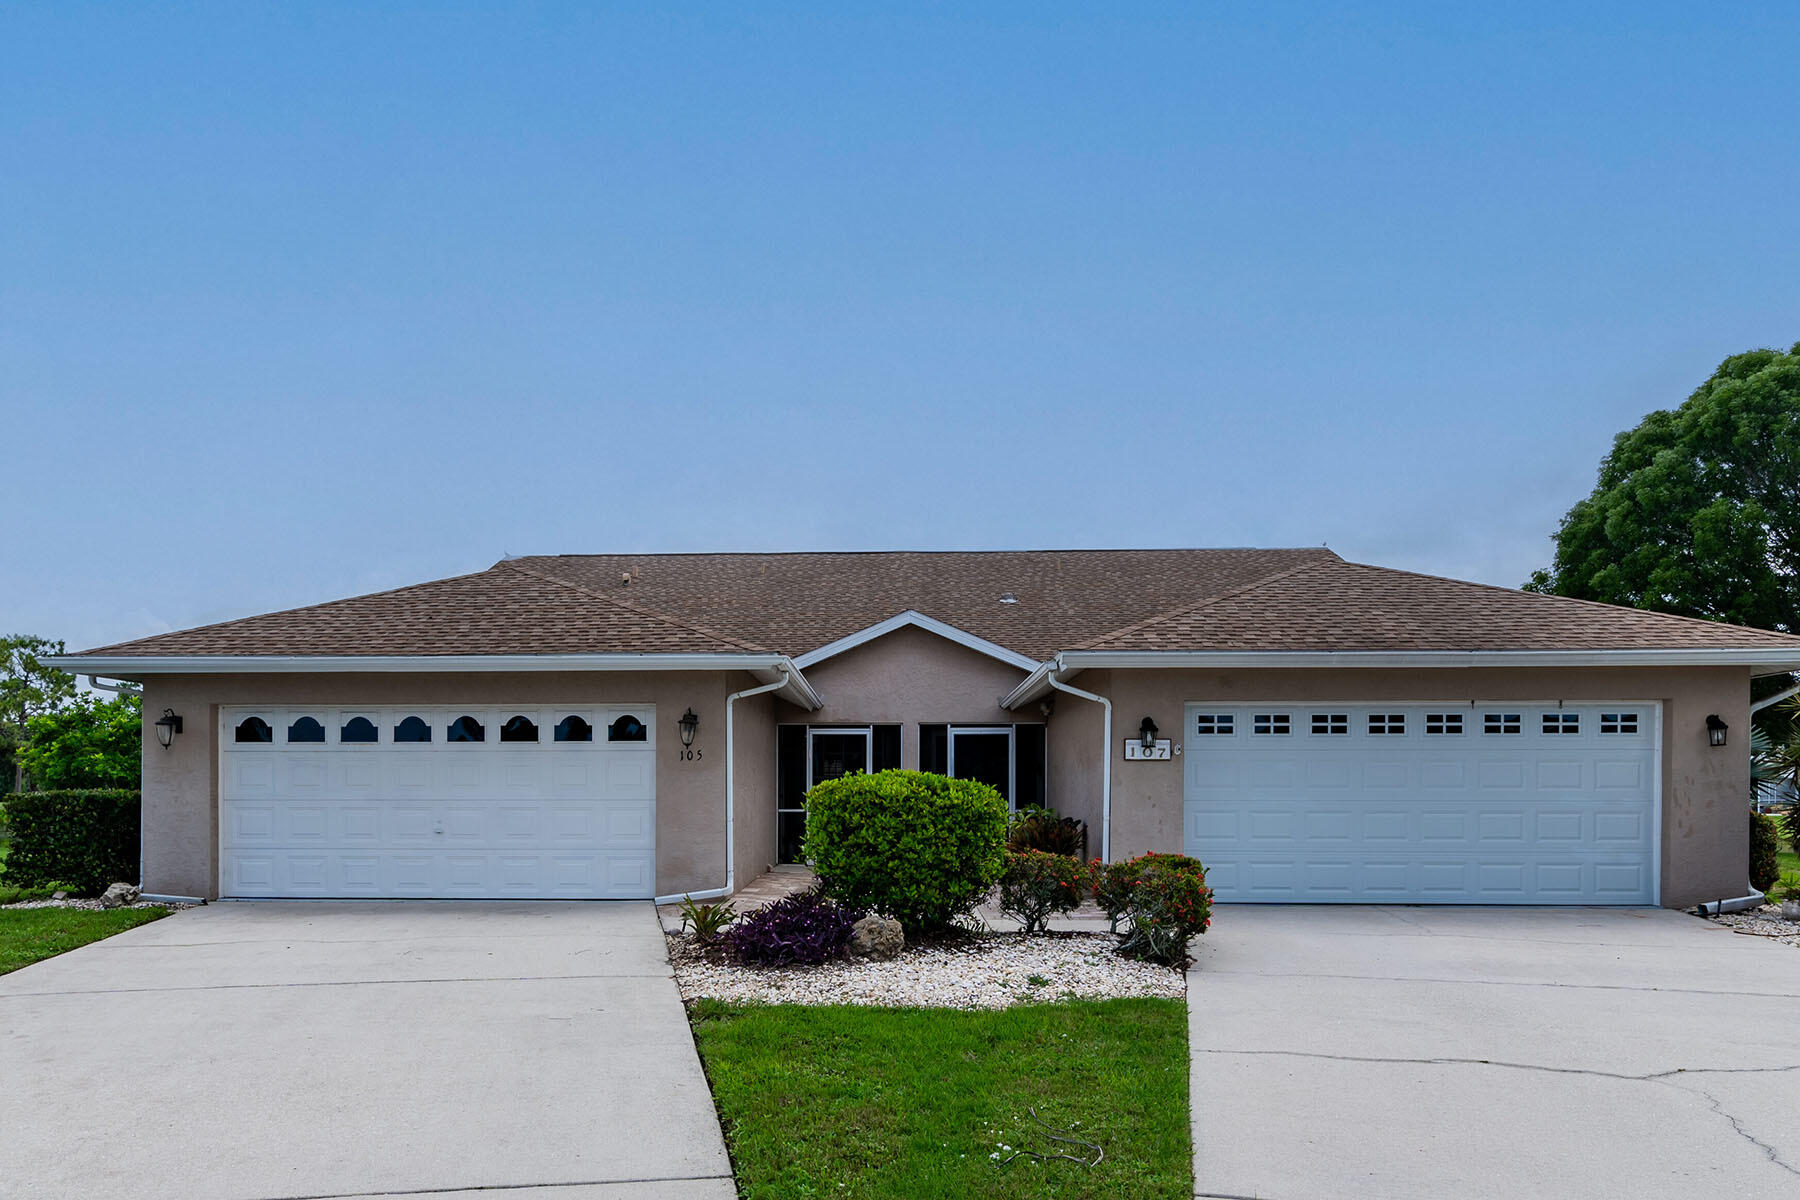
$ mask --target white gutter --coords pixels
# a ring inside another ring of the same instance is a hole
[[[654,901],[657,905],[676,903],[684,899],[707,900],[729,897],[735,890],[735,839],[734,706],[736,701],[779,690],[787,686],[788,680],[784,677],[773,682],[727,695],[725,703],[725,815],[726,873],[724,887],[695,892],[657,896]]]
[[[1035,670],[1000,703],[1010,709],[1041,697],[1048,689],[1048,677],[1052,670],[1066,679],[1086,669],[1354,669],[1430,668],[1434,669],[1721,666],[1749,667],[1753,676],[1800,671],[1800,653],[1789,654],[1769,649],[1728,649],[1536,651],[1064,651]]]
[[[190,655],[170,656],[66,655],[43,658],[40,662],[64,671],[139,682],[146,676],[169,674],[475,673],[496,672],[733,671],[747,671],[763,679],[781,683],[787,690],[784,698],[811,711],[823,704],[788,656],[771,653],[602,653],[598,654],[446,655]]]
[[[117,684],[102,683],[96,676],[89,674],[88,679],[88,685],[96,690],[127,696],[141,696],[141,688],[133,688]]]
[[[1097,694],[1078,689],[1061,682],[1057,677],[1053,664],[1045,664],[1052,668],[1044,672],[1044,679],[1053,689],[1103,705],[1103,753],[1100,760],[1102,768],[1102,833],[1101,862],[1110,862],[1110,826],[1112,761],[1111,756],[1112,734],[1112,706],[1110,700]]]

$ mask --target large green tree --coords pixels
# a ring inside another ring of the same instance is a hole
[[[80,694],[59,709],[30,718],[27,743],[18,750],[18,761],[35,789],[95,788],[139,788],[140,782],[142,697],[122,695],[102,700],[91,694]]]
[[[1574,505],[1559,525],[1553,566],[1535,574],[1526,589],[1800,633],[1800,343],[1786,351],[1760,349],[1728,358],[1678,409],[1652,412],[1635,428],[1619,434],[1601,465],[1594,493]]]
[[[72,675],[42,665],[39,658],[64,653],[64,643],[28,635],[0,638],[0,755],[12,760],[13,768],[4,785],[16,790],[23,787],[23,767],[18,761],[18,753],[28,740],[28,723],[35,716],[53,711],[68,703],[75,696],[75,681]]]

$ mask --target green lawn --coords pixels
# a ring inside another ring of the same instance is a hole
[[[694,1032],[721,1114],[743,1197],[752,1200],[804,1197],[921,1198],[1093,1198],[1184,1200],[1192,1195],[1185,1004],[1178,1001],[1138,999],[1023,1006],[996,1012],[851,1007],[729,1006],[703,1001],[693,1007]],[[1002,1147],[1083,1151],[1048,1141],[1027,1112],[1028,1105],[1058,1130],[1072,1127],[1105,1150],[1098,1167],[1020,1159],[1002,1168],[990,1156]]]
[[[0,909],[0,975],[165,916],[169,910],[161,908],[119,909],[101,911],[60,908]]]
[[[1800,856],[1790,849],[1783,848],[1778,853],[1778,863],[1779,869],[1782,873],[1795,872],[1800,872]]]

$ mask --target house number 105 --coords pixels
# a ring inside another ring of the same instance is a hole
[[[703,757],[703,751],[696,749],[688,748],[684,748],[677,751],[678,760],[683,761],[700,761]]]

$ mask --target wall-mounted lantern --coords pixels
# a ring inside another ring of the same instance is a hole
[[[681,742],[684,748],[691,747],[698,729],[699,719],[690,707],[685,712],[678,722]]]
[[[1724,747],[1727,743],[1728,724],[1715,713],[1707,717],[1705,722],[1710,747]]]
[[[170,748],[175,735],[181,733],[183,728],[183,719],[170,708],[165,708],[161,717],[153,724],[159,744],[165,749]]]
[[[1147,754],[1155,751],[1159,729],[1157,725],[1151,717],[1145,716],[1140,723],[1139,729],[1141,745]]]

